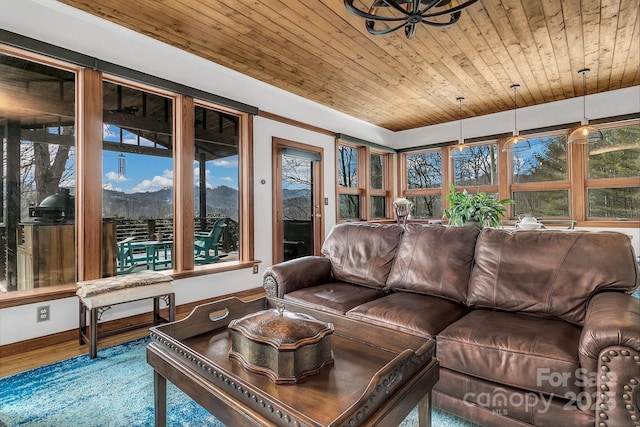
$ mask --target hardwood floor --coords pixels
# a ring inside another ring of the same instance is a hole
[[[77,338],[60,343],[3,357],[0,360],[0,378],[1,378],[49,364],[84,354],[88,354],[88,344],[81,345]],[[148,335],[148,327],[141,327],[141,328],[103,338],[98,341],[98,357],[100,349],[143,337]],[[258,290],[254,292],[243,292],[237,295],[241,300],[249,300],[266,296],[263,291]],[[181,309],[177,306],[176,321],[188,316],[192,309],[187,310]],[[215,299],[222,299],[223,297]]]
[[[76,339],[34,350],[28,351],[14,355],[3,357],[0,363],[0,378],[70,358],[80,355],[88,353],[88,344],[80,345],[78,339]],[[139,329],[108,337],[99,340],[98,345],[98,350],[148,335],[148,327],[144,327]]]

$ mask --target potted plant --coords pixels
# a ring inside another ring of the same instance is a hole
[[[506,205],[514,203],[513,199],[506,199],[498,200],[494,197],[486,193],[469,194],[465,189],[461,192],[457,192],[452,184],[449,191],[451,192],[445,197],[450,204],[450,208],[445,210],[445,215],[448,220],[450,225],[459,226],[471,225],[481,228],[487,226],[491,226],[495,227],[500,225],[500,219],[506,212]]]

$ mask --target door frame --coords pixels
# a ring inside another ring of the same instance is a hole
[[[314,204],[313,222],[314,255],[320,255],[322,244],[324,240],[324,163],[324,148],[276,137],[272,137],[272,188],[273,192],[272,207],[272,262],[275,264],[284,261],[283,246],[282,195],[282,148],[290,148],[319,154],[321,159],[312,167],[312,197]]]

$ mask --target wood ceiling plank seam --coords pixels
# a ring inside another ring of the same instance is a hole
[[[454,100],[460,96],[470,97],[475,94],[476,90],[474,84],[481,84],[481,82],[474,78],[455,56],[462,56],[460,50],[450,38],[448,29],[445,30],[431,27],[425,27],[428,37],[422,37],[418,39],[413,39],[415,46],[419,46],[421,51],[426,52],[428,57],[431,58],[430,64],[441,76],[450,76],[446,79],[454,85],[454,90],[447,89],[448,85],[442,84],[436,86],[434,90],[436,95],[440,93],[440,98],[445,102],[455,104]],[[458,120],[457,108],[452,108],[448,116],[449,121]]]
[[[347,52],[354,52],[356,56],[352,58],[355,62],[370,61],[372,57],[378,60],[387,67],[386,74],[393,74],[397,73],[395,64],[385,59],[390,57],[388,49],[388,40],[393,37],[385,38],[378,38],[372,37],[364,38],[361,33],[339,15],[338,16],[336,11],[337,20],[332,23],[336,29],[338,35],[345,36],[350,45],[345,45]],[[420,65],[410,58],[410,63],[404,62],[405,65],[415,70],[413,73],[407,73],[407,81],[417,86],[424,82],[415,79],[424,74],[423,70],[416,68]],[[316,11],[318,2],[301,2],[296,5],[302,5],[312,11]],[[348,15],[348,12],[344,8],[340,9],[342,13]],[[385,40],[383,44],[376,43],[377,40]],[[358,43],[358,40],[363,40],[367,44]],[[338,26],[339,22],[345,23],[342,27]],[[392,59],[397,62],[397,57]],[[336,45],[335,41],[330,45]],[[375,52],[372,48],[375,48]]]
[[[628,54],[627,65],[622,76],[622,87],[630,87],[640,85],[640,71],[638,67],[640,63],[640,22],[636,17],[634,26],[633,35],[631,39],[632,41]]]
[[[611,90],[610,83],[612,68],[617,42],[616,32],[618,28],[619,10],[620,0],[602,0],[599,27],[600,32],[599,37],[598,62],[597,73],[591,75],[596,84],[595,89],[596,92]]]
[[[628,55],[629,48],[631,44],[631,38],[633,34],[633,27],[635,23],[631,20],[634,19],[633,12],[625,10],[626,4],[622,4],[624,0],[618,3],[616,26],[614,33],[611,37],[614,39],[613,50],[611,57],[611,61],[607,84],[609,90],[620,89],[620,85],[622,80],[622,76]],[[634,17],[637,19],[637,15]]]
[[[640,64],[639,49],[632,50],[634,32],[637,28],[638,22],[638,15],[640,7],[638,0],[621,0],[616,37],[615,49],[609,86],[610,88],[615,89],[624,88],[623,84],[624,72],[627,67],[627,61],[635,59],[635,64]]]
[[[170,40],[160,40],[168,44],[176,45],[186,51],[191,51],[192,49],[190,46],[194,44],[188,41],[182,46],[178,43],[176,43],[176,40],[183,36],[177,36]],[[226,51],[222,50],[224,58],[232,58],[234,53],[234,52],[230,51]],[[354,107],[354,110],[362,110],[365,106],[363,103]],[[321,87],[317,89],[316,88],[316,92],[326,92],[328,96],[333,92],[327,92]],[[100,16],[104,16],[107,20],[109,15],[109,14],[105,12],[100,11]],[[152,31],[146,31],[150,33],[153,38],[159,39],[156,33]],[[251,70],[247,69],[245,74],[250,75],[252,74]],[[121,18],[114,18],[118,24],[121,20]],[[138,16],[139,18],[139,14],[137,11],[138,17],[132,17],[139,22]],[[255,60],[257,61],[253,61],[254,64],[259,61]],[[89,6],[98,6],[93,4]],[[216,61],[210,58],[206,58],[208,59]],[[274,86],[278,86],[278,84],[274,84]],[[137,28],[131,28],[135,30]],[[149,9],[154,9],[152,8],[146,8]],[[286,79],[284,82],[287,83]],[[124,13],[120,15],[125,15]],[[264,59],[263,57],[259,59]],[[221,62],[226,62],[225,60]],[[224,63],[220,65],[225,65]],[[230,66],[229,68],[234,68]],[[145,32],[143,29],[142,32]],[[264,77],[262,80],[264,81]],[[140,31],[140,29],[137,30]],[[84,5],[87,6],[89,5]],[[165,30],[166,32],[166,27]]]
[[[492,71],[490,66],[484,60],[480,53],[471,42],[471,39],[476,37],[469,37],[468,33],[469,29],[465,24],[458,27],[461,31],[454,31],[448,32],[440,39],[449,43],[443,45],[444,49],[450,52],[457,50],[454,56],[459,55],[463,55],[469,60],[469,64],[477,73],[475,78],[471,75],[472,84],[467,83],[465,89],[457,95],[458,97],[462,93],[470,102],[465,101],[465,106],[467,106],[467,111],[499,111],[506,106],[504,99],[500,96],[498,92],[506,94],[503,88],[503,84],[495,75]],[[473,31],[473,35],[477,36],[480,33],[478,28],[472,25]],[[458,112],[454,110],[454,119],[458,117]],[[460,67],[464,70],[466,66],[462,65]],[[454,99],[450,96],[456,94],[451,93],[449,98]],[[494,96],[487,96],[490,92]],[[459,91],[463,88],[457,87]]]
[[[561,84],[560,86],[563,94],[563,99],[575,97],[576,95],[573,85],[573,78],[571,74],[571,63],[570,59],[571,55],[566,35],[566,31],[563,20],[561,3],[556,0],[543,0],[543,8],[546,18],[554,54],[559,73]]]
[[[179,37],[170,38],[166,37],[160,37],[157,32],[149,29],[144,29],[140,28],[141,16],[144,17],[144,12],[137,10],[132,11],[130,16],[122,12],[125,8],[118,9],[117,15],[113,15],[103,9],[97,2],[88,4],[88,5],[81,1],[71,0],[62,0],[67,4],[93,14],[101,18],[146,35],[162,42],[173,46],[196,55],[191,47],[192,43],[183,35]],[[157,21],[156,17],[149,15],[147,19]],[[138,22],[137,26],[130,23],[131,21]],[[185,40],[185,43],[179,43],[178,40]],[[150,8],[142,8],[147,11]],[[161,16],[165,16],[164,12]],[[165,27],[162,31],[166,31]]]
[[[488,48],[480,30],[470,19],[470,24],[461,23],[462,33],[466,36],[455,42],[462,46],[462,52],[473,52],[472,56],[478,56],[476,61],[482,64],[479,68],[487,83],[493,92],[492,102],[494,111],[501,111],[509,108],[512,104],[506,101],[511,97],[511,92],[507,90],[507,86],[504,82],[508,80],[503,68],[500,66],[500,62],[492,50]],[[486,91],[479,96],[486,97]],[[472,105],[476,105],[476,101],[472,100]]]
[[[600,55],[606,55],[601,46],[607,45],[608,41],[601,39],[599,28],[602,10],[601,2],[597,0],[582,0],[581,8],[582,28],[584,43],[585,68],[591,69],[586,77],[587,93],[591,94],[596,92],[598,87],[598,79],[600,60]],[[582,89],[582,76],[579,77],[580,86]]]
[[[240,64],[247,64],[247,62],[253,64],[253,67],[244,69],[240,68],[240,72],[249,75],[256,74],[255,64],[273,64],[273,69],[279,69],[281,72],[285,65],[290,66],[290,72],[295,73],[299,64],[286,64],[280,61],[277,55],[266,54],[260,51],[256,51],[262,55],[247,58],[243,61],[239,61]],[[233,58],[238,51],[231,51],[224,49],[218,49],[224,59],[223,61],[217,61],[211,58],[206,58],[218,63],[225,62],[221,65],[229,66],[230,68],[238,70],[237,68],[228,64],[228,59]],[[329,95],[336,92],[334,90],[330,92],[320,86],[312,90],[317,93],[325,93]],[[292,84],[290,80],[286,79],[279,83],[275,78],[272,84],[277,87],[282,87],[283,84]],[[241,33],[234,38],[230,38],[226,36],[221,37],[221,40],[225,38],[236,41],[240,39],[244,39],[244,34]],[[258,79],[269,83],[269,79],[263,78],[262,73]],[[313,74],[308,74],[309,81],[317,81],[313,78]],[[289,86],[290,91],[295,92],[296,86]],[[279,75],[278,74],[268,73],[267,76]],[[360,110],[364,105],[357,105]],[[188,48],[184,50],[195,50],[192,48]],[[190,45],[194,45],[193,40]],[[249,46],[249,41],[245,44]]]
[[[201,3],[190,0],[140,0],[134,4],[127,0],[60,0],[64,3],[275,86],[392,130],[399,130],[456,120],[456,109],[450,99],[465,91],[467,116],[481,115],[512,108],[511,83],[518,83],[525,87],[519,94],[525,106],[582,95],[582,79],[577,70],[587,67],[591,69],[587,81],[589,94],[638,85],[638,0],[580,0],[561,2],[550,0],[503,0],[499,2],[477,2],[464,12],[460,22],[446,30],[420,26],[417,37],[408,41],[401,30],[385,36],[371,36],[365,31],[363,20],[347,12],[342,2],[334,0],[288,3],[283,0],[243,0],[222,4]]]
[[[407,40],[395,33],[387,35],[383,37],[371,36],[365,36],[367,40],[385,51],[384,55],[401,64],[412,68],[416,70],[416,75],[423,75],[428,72],[433,80],[440,80],[446,85],[446,79],[440,74],[434,74],[432,66],[425,69],[419,69],[420,65],[412,58],[416,57],[420,57],[419,53],[413,48],[415,40]],[[353,19],[361,19],[353,17],[340,5],[340,13]],[[362,36],[350,23],[347,28],[352,31],[356,31],[356,36]],[[416,87],[419,87],[425,83],[421,81],[415,84]],[[331,3],[326,7],[337,7],[335,3]],[[437,109],[433,112],[437,115]],[[391,48],[393,52],[387,50]]]
[[[545,16],[546,16],[543,7],[542,2],[524,1],[521,4],[528,21],[537,50],[541,59],[542,69],[546,77],[546,81],[547,89],[550,93],[550,100],[555,101],[563,99],[564,95],[562,88],[555,83],[561,79],[561,75],[553,48],[552,40]]]
[[[586,59],[584,53],[584,38],[582,26],[581,6],[579,1],[570,1],[568,2],[558,2],[561,4],[564,24],[568,44],[574,53],[571,57],[571,76],[573,80],[573,87],[577,97],[582,95],[582,79],[578,72],[586,66]]]
[[[511,46],[512,50],[523,57],[523,62],[517,62],[516,65],[521,64],[520,72],[523,76],[524,80],[521,84],[522,89],[519,93],[524,105],[530,105],[549,102],[553,99],[545,88],[548,87],[548,80],[544,70],[539,66],[543,63],[534,40],[528,17],[523,9],[521,0],[502,0],[503,6],[506,5],[507,12],[505,15],[509,22],[512,30],[518,43]]]
[[[495,76],[495,83],[493,87],[496,98],[493,102],[499,102],[498,111],[502,111],[512,108],[513,104],[512,99],[512,91],[508,88],[512,85],[512,80],[504,66],[503,62],[498,57],[494,49],[492,49],[480,26],[472,19],[470,26],[476,29],[474,36],[469,38],[471,48],[480,55]],[[486,15],[486,11],[483,9],[480,11]],[[469,32],[465,30],[465,35]],[[488,16],[484,19],[489,20]]]
[[[349,81],[349,85],[358,93],[360,97],[366,97],[371,98],[374,103],[385,104],[389,98],[384,95],[385,87],[379,85],[380,78],[376,76],[376,81],[372,81],[369,86],[363,80],[360,75],[356,75]],[[277,24],[274,33],[279,29],[285,29],[292,36],[296,35],[288,29],[286,24],[287,20],[283,20],[282,25]],[[287,43],[290,36],[284,33],[282,36],[285,43]],[[406,115],[411,113],[411,112],[402,108],[397,108],[396,110],[404,111]],[[370,86],[375,86],[376,84],[379,90],[371,91]],[[310,99],[314,99],[315,95],[313,93],[309,93]],[[340,93],[339,88],[335,88],[335,93]],[[351,115],[359,114],[357,109],[356,112],[351,112]],[[282,41],[274,40],[277,43],[282,45]],[[270,26],[265,23],[264,26],[268,28]],[[268,35],[264,34],[262,35],[268,38]],[[300,63],[297,59],[295,62]],[[339,63],[334,65],[339,66]]]
[[[363,73],[355,71],[351,71],[351,67],[345,67],[344,71],[349,72],[350,77],[355,80],[366,85],[363,89],[379,88],[383,93],[385,88],[392,96],[399,91],[404,91],[406,96],[414,95],[409,88],[395,84],[387,84],[381,85],[380,82],[385,81],[383,75],[377,74],[357,62],[352,57],[353,64],[371,76],[366,83]],[[285,4],[282,6],[290,12],[284,16],[283,25],[287,25],[290,32],[294,34],[297,32],[290,27],[293,26],[307,32],[318,41],[329,46],[331,50],[335,50],[330,40],[323,39],[321,35],[327,33],[326,29],[311,25],[304,29],[298,22],[305,17],[299,8],[303,3],[298,3],[287,8]],[[338,56],[332,64],[334,68],[340,68],[341,64]],[[344,53],[335,49],[336,54],[341,55],[344,59]],[[407,114],[412,114],[411,110],[401,109]],[[389,100],[385,97],[384,102]],[[285,24],[287,21],[290,25]]]
[[[501,39],[500,30],[492,25],[479,25],[477,22],[476,24],[481,31],[484,40],[496,57],[500,58],[511,57],[511,54],[506,46]],[[509,98],[509,108],[512,108],[513,102],[513,92],[509,89],[511,85],[517,83],[519,84],[524,82],[524,77],[520,74],[520,70],[515,66],[514,61],[506,61],[502,60],[501,66],[504,71],[504,88],[506,96],[502,95],[506,103]],[[489,11],[485,9],[486,19],[491,22]]]

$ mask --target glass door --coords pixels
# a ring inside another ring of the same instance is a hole
[[[274,146],[274,219],[274,262],[279,262],[310,255],[318,254],[321,243],[321,234],[323,211],[321,203],[321,193],[319,183],[322,156],[317,147],[310,147],[313,151],[301,149],[299,144],[291,147],[292,142],[279,140]]]

